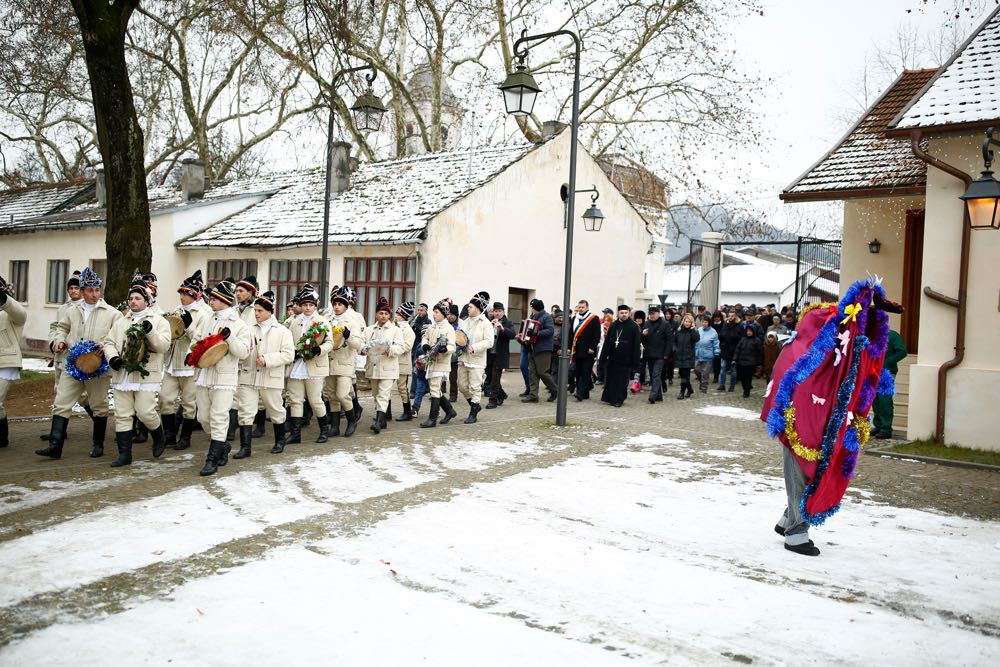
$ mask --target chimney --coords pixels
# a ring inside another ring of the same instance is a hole
[[[566,127],[567,125],[558,121],[551,120],[543,122],[542,133],[543,139],[547,140],[552,138]]]
[[[181,181],[182,197],[184,202],[200,199],[204,196],[206,182],[205,175],[205,166],[203,161],[193,158],[187,158],[181,161]]]
[[[105,171],[102,167],[96,169],[95,174],[95,190],[97,202],[100,207],[107,207],[107,195]]]
[[[351,159],[351,143],[338,141],[330,143],[330,160],[331,168],[329,173],[331,197],[335,197],[350,189],[350,176],[357,162]]]

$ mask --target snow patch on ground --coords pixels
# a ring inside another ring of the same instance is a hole
[[[755,421],[759,420],[760,416],[759,412],[737,407],[717,405],[712,405],[695,409],[694,412],[705,415],[731,418],[748,421]]]
[[[729,450],[722,450],[712,449],[710,450],[698,450],[699,453],[716,458],[726,459],[735,458],[742,458],[744,454],[742,452]]]
[[[509,442],[474,440],[453,441],[447,444],[435,447],[429,451],[429,456],[440,465],[447,469],[467,470],[472,471],[483,470],[500,463],[508,463],[523,455],[543,453],[548,448],[540,446],[538,438],[527,438]]]
[[[662,445],[686,445],[691,444],[687,440],[672,438],[667,438],[651,433],[646,433],[628,438],[624,443],[626,445],[632,445],[646,447],[656,447]]]
[[[22,359],[22,369],[26,371],[43,372],[54,372],[54,367],[48,366],[50,359],[30,358],[26,357]]]

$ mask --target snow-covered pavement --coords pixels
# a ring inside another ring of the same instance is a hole
[[[710,447],[651,433],[627,436],[578,430],[574,439],[543,434],[511,441],[436,439],[413,433],[409,441],[361,452],[336,451],[309,457],[277,460],[149,497],[78,514],[0,543],[0,615],[25,630],[0,651],[0,665],[470,664],[539,665],[778,663],[997,664],[1000,659],[1000,524],[881,504],[862,491],[852,492],[843,510],[814,535],[823,555],[812,559],[787,552],[771,529],[782,508],[782,480],[744,469],[741,450]]]

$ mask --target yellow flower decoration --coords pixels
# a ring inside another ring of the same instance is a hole
[[[855,415],[852,421],[852,424],[856,430],[858,437],[859,449],[864,447],[869,442],[871,425],[868,419],[859,415]]]
[[[862,311],[862,307],[859,303],[855,303],[845,307],[845,311],[846,317],[842,320],[841,325],[846,324],[851,321],[855,321],[858,314]]]
[[[784,412],[786,423],[785,433],[789,444],[794,453],[804,460],[811,461],[817,461],[821,458],[822,454],[821,450],[806,447],[802,444],[794,427],[795,407],[790,405]]]

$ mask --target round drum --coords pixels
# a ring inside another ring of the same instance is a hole
[[[227,341],[220,341],[205,351],[201,356],[197,363],[197,368],[207,368],[212,367],[218,363],[229,351],[229,347]]]
[[[165,317],[170,327],[172,340],[176,340],[183,336],[186,330],[186,329],[183,319],[178,315],[169,315]]]
[[[469,342],[468,335],[462,330],[460,329],[455,332],[456,342],[456,346],[458,350],[467,350]]]
[[[104,359],[103,352],[94,351],[82,354],[76,357],[75,365],[83,374],[91,375],[97,372],[100,368]]]

